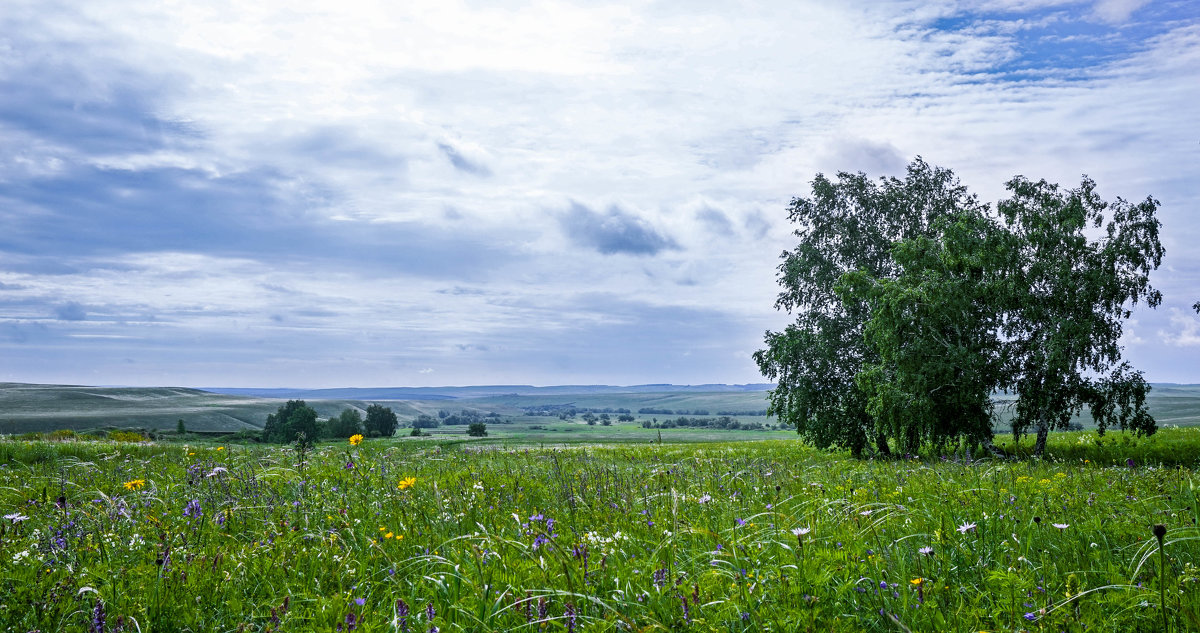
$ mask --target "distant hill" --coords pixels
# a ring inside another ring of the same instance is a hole
[[[493,397],[500,396],[533,396],[660,393],[706,393],[761,392],[771,389],[775,385],[763,383],[735,385],[719,384],[688,385],[650,384],[628,386],[588,385],[537,386],[521,385],[419,387],[339,388],[315,389],[269,389],[206,387],[205,391],[222,394],[285,399],[345,399],[368,400],[444,400]]]
[[[363,410],[372,402],[380,402],[393,409],[404,422],[424,413],[434,415],[443,409],[450,413],[465,409],[518,417],[536,412],[574,408],[647,411],[647,415],[703,415],[766,410],[768,384],[728,385],[681,385],[659,384],[624,386],[594,385],[535,386],[521,385],[404,388],[270,389],[200,389],[173,387],[104,387],[0,383],[0,433],[8,434],[59,429],[88,429],[108,427],[173,430],[180,418],[189,430],[200,432],[230,432],[247,429],[261,429],[268,415],[288,399],[303,399],[325,419],[347,408]],[[1200,426],[1200,385],[1155,384],[1146,402],[1160,425]],[[1010,396],[998,395],[1000,420],[1010,415]],[[1087,413],[1077,419],[1086,426],[1092,426]],[[1006,425],[1003,421],[997,427],[1001,433]]]

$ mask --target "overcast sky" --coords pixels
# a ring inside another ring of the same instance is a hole
[[[899,175],[914,156],[953,170],[970,189],[994,204],[1014,174],[1075,186],[1088,173],[1104,198],[1159,199],[1167,256],[1153,281],[1166,297],[1158,311],[1138,310],[1126,332],[1126,356],[1153,381],[1200,382],[1200,318],[1188,307],[1200,297],[1200,14],[1195,0],[824,2],[536,2],[297,0],[218,1],[2,0],[0,39],[0,381],[91,384],[292,387],[518,384],[762,382],[750,355],[790,318],[773,309],[779,253],[794,244],[785,210],[819,172],[862,171],[872,176]]]

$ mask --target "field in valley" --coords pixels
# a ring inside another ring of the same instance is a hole
[[[325,419],[349,407],[362,411],[375,402],[394,409],[403,428],[420,414],[437,415],[440,410],[458,414],[463,409],[494,416],[488,420],[491,437],[543,441],[599,440],[644,441],[658,438],[658,429],[644,429],[642,423],[687,417],[718,417],[725,413],[761,413],[767,408],[766,394],[759,385],[736,390],[730,386],[683,387],[664,385],[633,387],[478,387],[434,389],[234,390],[222,393],[182,388],[122,388],[0,383],[0,434],[117,428],[173,431],[181,418],[189,431],[216,434],[261,429],[268,415],[288,398],[304,399]],[[1200,385],[1165,385],[1156,385],[1148,400],[1149,409],[1162,426],[1200,426]],[[789,437],[783,432],[706,429],[662,429],[663,439],[708,441],[763,438],[768,436]],[[600,410],[627,410],[637,418],[631,423],[613,423],[591,427],[578,418],[562,421],[554,414],[570,408]],[[740,424],[773,425],[777,421],[764,415],[732,415]],[[437,435],[464,435],[466,426],[443,426],[430,431]],[[998,410],[1001,432],[1008,414],[1001,395]],[[1086,413],[1077,420],[1085,429],[1093,426]],[[641,410],[672,412],[640,414]]]
[[[1200,504],[1196,492],[1200,429],[1166,429],[1150,439],[1090,433],[1054,434],[1048,460],[1016,462],[943,460],[860,461],[807,448],[798,441],[687,443],[617,444],[546,444],[509,439],[399,438],[327,443],[304,455],[287,446],[0,440],[0,631],[92,631],[798,631],[1163,630],[1200,629]],[[1166,528],[1163,552],[1151,528],[1159,523]]]

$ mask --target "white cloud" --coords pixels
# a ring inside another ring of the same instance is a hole
[[[1159,330],[1159,335],[1163,342],[1169,345],[1179,347],[1186,347],[1200,345],[1200,318],[1188,314],[1178,309],[1171,309],[1170,314],[1171,330]]]

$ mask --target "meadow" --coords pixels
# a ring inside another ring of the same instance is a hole
[[[864,462],[808,448],[796,440],[697,444],[523,445],[501,440],[454,441],[410,438],[320,444],[315,451],[251,445],[0,440],[0,631],[46,631],[926,631],[1195,630],[1200,628],[1200,509],[1195,492],[1200,430],[1166,428],[1149,440],[1091,433],[1055,434],[1049,460],[1008,462],[936,456]],[[1152,529],[1166,526],[1162,550]]]

